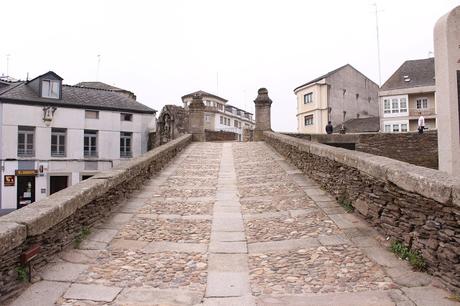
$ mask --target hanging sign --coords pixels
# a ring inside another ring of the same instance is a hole
[[[15,186],[15,176],[13,175],[4,175],[4,186]]]

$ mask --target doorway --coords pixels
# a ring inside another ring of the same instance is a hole
[[[28,205],[29,204],[33,203],[35,200],[35,176],[17,176],[17,207],[18,209]]]
[[[50,195],[68,187],[68,176],[50,176],[50,184],[49,193]]]

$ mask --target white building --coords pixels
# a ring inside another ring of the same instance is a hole
[[[108,169],[128,159],[139,155],[147,151],[148,132],[155,126],[155,111],[124,94],[114,91],[63,85],[61,77],[50,71],[30,81],[10,83],[0,83],[0,126],[1,144],[0,149],[2,184],[0,191],[0,213],[22,207],[87,178],[102,170]]]
[[[205,110],[204,119],[205,129],[213,131],[228,131],[238,134],[238,140],[242,142],[244,130],[253,130],[255,127],[255,122],[253,118],[253,114],[241,109],[228,104],[227,105],[228,100],[220,97],[200,90],[183,96],[182,99],[185,109],[187,109],[195,94],[200,94],[206,107]]]
[[[380,104],[380,130],[383,132],[413,132],[418,130],[418,118],[422,115],[425,119],[425,127],[431,130],[437,129],[437,121],[436,123],[437,110],[435,96],[436,87],[435,84],[435,73],[434,58],[426,58],[428,59],[411,60],[405,61],[382,86],[379,92]]]

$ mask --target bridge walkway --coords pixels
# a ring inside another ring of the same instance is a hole
[[[34,282],[12,305],[236,305],[459,305],[447,298],[450,293],[438,288],[438,282],[426,274],[412,271],[406,262],[399,260],[384,247],[385,239],[358,217],[348,213],[314,182],[288,163],[265,143],[234,143],[193,143],[158,175],[150,180],[139,193],[120,205],[108,220],[92,229],[90,235],[78,245],[62,252],[57,259],[37,275]]]

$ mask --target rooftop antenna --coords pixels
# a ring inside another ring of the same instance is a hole
[[[6,57],[6,76],[9,77],[9,62],[10,54],[7,54]]]
[[[219,74],[217,71],[216,78],[216,88],[217,86],[216,90],[218,96],[219,94]]]
[[[375,11],[376,29],[377,48],[378,61],[378,65],[379,81],[379,86],[381,86],[381,65],[380,46],[379,32],[379,28],[378,13],[381,11],[379,11],[376,3],[372,4],[375,6]]]
[[[97,68],[96,77],[96,81],[99,81],[99,74],[100,66],[101,56],[99,53],[97,56],[98,60],[97,61]]]

